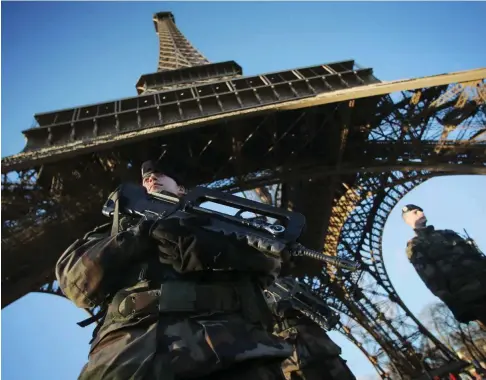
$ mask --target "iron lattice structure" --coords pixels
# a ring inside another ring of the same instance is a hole
[[[431,177],[441,175],[486,174],[486,69],[392,82],[380,82],[369,68],[360,68],[351,60],[243,78],[241,67],[232,61],[212,64],[193,48],[176,27],[172,14],[165,12],[154,15],[155,27],[160,39],[159,72],[141,76],[137,84],[138,97],[34,115],[39,125],[23,132],[28,141],[22,153],[2,159],[2,308],[33,290],[62,295],[54,280],[53,267],[61,252],[86,231],[104,222],[100,206],[117,184],[123,181],[138,180],[140,163],[149,158],[158,158],[181,173],[189,187],[200,184],[235,193],[248,191],[260,201],[300,211],[306,216],[308,227],[301,239],[304,244],[329,254],[360,261],[363,269],[351,274],[330,268],[321,268],[302,258],[293,274],[312,284],[314,291],[342,314],[339,330],[365,354],[383,379],[425,379],[461,366],[461,362],[422,325],[401,300],[387,274],[382,253],[383,228],[391,211],[404,195]]]

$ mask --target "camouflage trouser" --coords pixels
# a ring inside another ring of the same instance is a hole
[[[256,360],[232,366],[229,370],[219,371],[207,376],[190,378],[196,380],[246,380],[250,379],[255,380],[287,380],[283,374],[280,360],[273,363],[260,362]],[[185,380],[188,378],[176,376],[171,373],[164,374],[164,372],[160,373],[161,368],[157,365],[160,363],[154,363],[155,365],[151,366],[141,379],[146,380],[155,380],[159,379],[176,380]],[[84,370],[79,379],[97,379],[124,380],[133,379],[133,377],[125,377],[120,373],[112,377],[108,377],[95,373],[90,373],[88,376]]]
[[[256,362],[247,362],[234,366],[229,370],[217,372],[205,377],[198,378],[198,380],[254,380],[285,380],[286,378],[283,374],[281,366],[281,361],[277,361],[273,363],[269,363],[254,361]]]
[[[225,314],[195,318],[180,318],[176,316],[168,316],[160,317],[159,321],[122,327],[107,334],[97,343],[93,344],[88,363],[83,369],[80,380],[168,380],[193,379],[232,379],[283,380],[280,364],[286,358],[293,352],[291,346],[264,330],[260,326],[247,322],[237,314]]]
[[[286,380],[357,380],[346,364],[346,361],[340,357],[341,350],[327,335],[318,325],[300,325],[292,328],[279,335],[286,338],[288,342],[294,344],[294,351],[291,357],[285,360],[282,364],[283,370]]]

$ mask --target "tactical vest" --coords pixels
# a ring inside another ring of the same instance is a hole
[[[123,284],[121,289],[107,299],[98,314],[77,324],[83,327],[99,319],[99,323],[94,332],[92,342],[97,340],[97,336],[105,335],[110,329],[110,325],[119,325],[142,319],[158,318],[159,313],[186,313],[190,315],[209,313],[241,313],[248,322],[260,324],[268,331],[272,331],[273,317],[267,305],[262,291],[257,284],[254,274],[231,271],[205,271],[182,274],[175,271],[171,265],[159,263],[158,256],[155,252],[148,255],[149,259],[132,266],[126,273],[120,274],[123,278]],[[112,236],[135,225],[140,220],[125,217],[120,219],[118,195],[115,191],[110,197],[115,201],[115,207],[111,229]],[[100,234],[109,234],[106,224]]]

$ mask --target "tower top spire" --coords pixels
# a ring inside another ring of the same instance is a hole
[[[177,27],[175,23],[175,18],[172,12],[160,12],[153,14],[153,19],[155,30],[159,40],[159,55],[157,72],[155,73],[142,75],[136,85],[138,94],[149,92],[180,87],[195,83],[204,82],[208,82],[225,78],[232,78],[242,75],[242,68],[233,61],[222,62],[218,63],[211,63],[188,41]]]
[[[175,18],[171,12],[159,12],[154,15],[153,19],[156,32],[159,38],[159,56],[158,71],[165,71],[197,66],[206,65],[210,63],[197,49],[193,47],[190,43],[179,30],[175,24]]]
[[[164,19],[168,19],[172,21],[175,25],[175,18],[172,12],[158,12],[153,15],[153,20],[155,29],[157,34],[159,33],[158,26],[158,22]]]

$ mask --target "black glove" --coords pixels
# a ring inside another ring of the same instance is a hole
[[[171,264],[175,270],[181,273],[208,269],[214,262],[214,255],[218,248],[219,234],[205,230],[202,227],[210,223],[210,218],[203,215],[196,215],[183,219],[176,218],[162,219],[155,222],[152,226],[149,232],[150,237],[155,241],[158,247],[160,261],[165,264]]]
[[[299,312],[295,309],[291,301],[289,300],[284,299],[282,300],[281,300],[277,303],[274,311],[277,316],[289,318],[299,316]]]
[[[145,219],[141,221],[141,222],[134,226],[127,229],[127,231],[129,231],[135,236],[143,239],[145,238],[149,238],[149,233],[155,221]]]
[[[184,219],[173,218],[159,220],[151,227],[150,236],[157,242],[160,261],[166,264],[171,264],[175,270],[181,273],[193,271],[198,271],[212,269],[220,269],[225,270],[230,269],[249,272],[256,272],[262,275],[275,272],[280,269],[280,261],[277,257],[284,247],[280,244],[274,244],[266,239],[254,238],[246,239],[242,237],[239,239],[235,236],[228,236],[202,228],[211,223],[210,218],[203,215],[197,215]],[[269,259],[270,254],[276,259]],[[260,251],[265,251],[266,255]]]
[[[132,257],[140,259],[145,259],[149,255],[155,251],[156,247],[152,238],[150,238],[149,233],[154,221],[145,219],[134,225],[128,228],[123,232],[119,235],[126,243],[124,244],[131,247],[130,251],[132,251]]]

